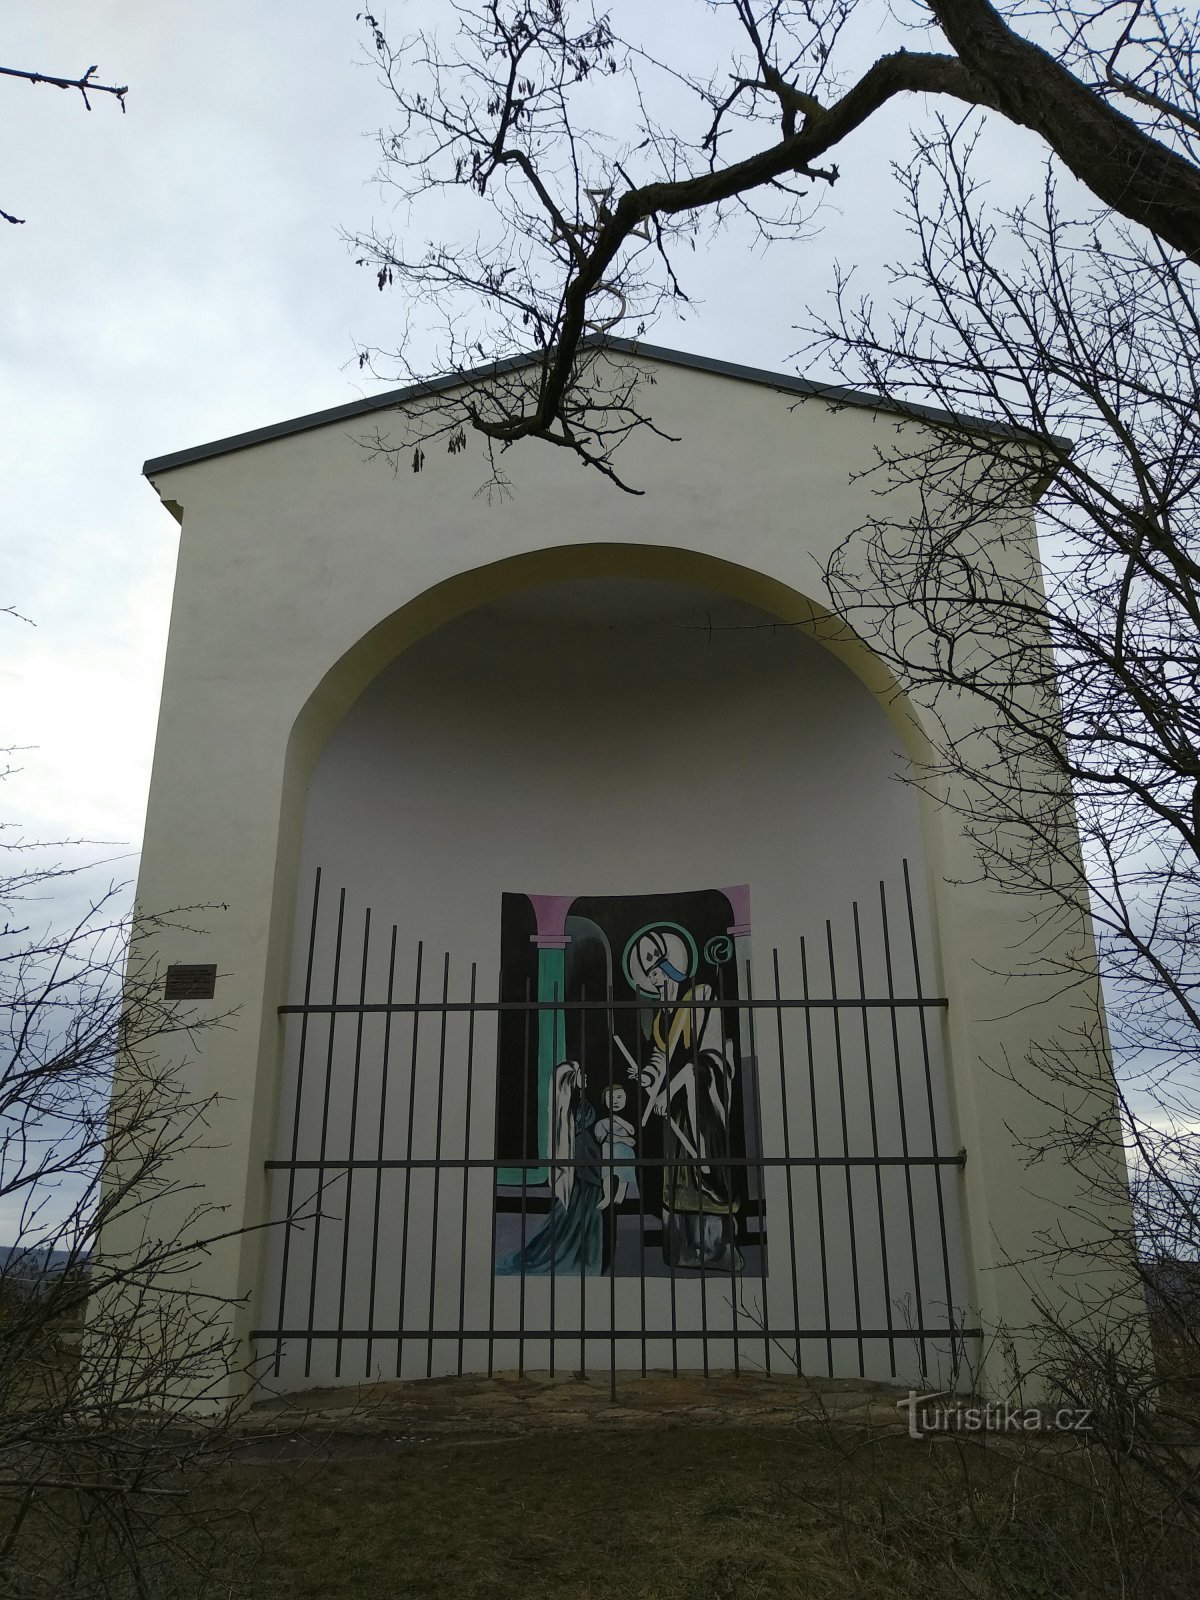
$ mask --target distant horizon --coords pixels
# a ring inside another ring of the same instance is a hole
[[[43,1275],[47,1269],[54,1269],[88,1257],[90,1252],[77,1252],[45,1246],[13,1244],[0,1244],[0,1278],[6,1274],[10,1263],[14,1257],[27,1257],[33,1265],[41,1258],[39,1270]]]

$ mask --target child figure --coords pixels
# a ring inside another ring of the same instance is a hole
[[[600,1144],[602,1193],[598,1209],[604,1210],[615,1204],[619,1205],[627,1198],[639,1198],[635,1164],[635,1131],[632,1123],[622,1115],[626,1102],[626,1091],[622,1085],[615,1084],[604,1089],[602,1097],[607,1113],[594,1127],[594,1136]]]

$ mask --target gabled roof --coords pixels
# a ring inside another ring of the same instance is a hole
[[[783,393],[822,399],[832,404],[867,408],[913,418],[967,425],[971,431],[1000,437],[1023,438],[1020,430],[1004,425],[961,416],[942,409],[916,404],[901,404],[880,395],[613,336],[590,336],[580,343],[591,349],[597,346],[669,365],[689,368],[769,387]],[[538,359],[534,354],[523,354],[485,365],[466,373],[460,372],[387,391],[365,398],[147,460],[142,468],[145,477],[352,418],[399,407],[407,402],[514,369]],[[1070,440],[1051,435],[1050,443],[1067,452],[1072,448]]]

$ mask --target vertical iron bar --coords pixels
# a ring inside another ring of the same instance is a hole
[[[699,1230],[699,1265],[701,1312],[702,1366],[705,1379],[710,1376],[707,1306],[707,1286],[705,1252],[705,1202],[700,1164],[698,1159],[695,1169],[697,1195],[699,1202],[698,1224]],[[693,985],[691,1004],[690,1031],[691,1062],[696,1105],[698,1113],[701,1102],[700,1059],[697,1038],[695,985]],[[697,1156],[700,1148],[699,1126],[694,1129],[697,1137]],[[721,1012],[721,1027],[724,1020]]]
[[[494,1371],[496,1260],[496,1237],[499,1220],[499,1150],[501,1083],[499,1042],[500,1034],[498,1016],[496,1066],[494,1078],[494,1091],[491,1190],[492,1221],[491,1225],[487,1357],[487,1374],[490,1380]],[[503,995],[503,967],[497,974],[497,999]]]
[[[861,1299],[854,1206],[852,1171],[847,1159],[845,1179],[850,1241],[851,1268],[853,1285],[856,1329],[862,1329]],[[843,1149],[843,1157],[849,1158],[848,1121],[846,1103],[843,1052],[839,1009],[835,1005],[832,1011]],[[838,998],[831,922],[826,921],[827,946],[831,997],[835,1002]],[[858,1339],[859,1377],[865,1376],[865,1346],[861,1335]]]
[[[586,1376],[586,1298],[582,1228],[578,1256],[580,1343],[580,1361],[578,1374],[581,1378]],[[586,1063],[586,1011],[581,1010],[579,1014],[581,1023],[579,1035],[580,1043],[580,1065],[583,1081],[581,1093],[586,1091],[587,1082]],[[576,1167],[572,1179],[576,1185],[582,1182],[578,1145],[576,1144]],[[586,986],[580,985],[580,1000],[586,1002]],[[557,982],[554,986],[554,998],[558,999]]]
[[[308,1315],[308,1326],[310,1333],[315,1321],[315,1303],[317,1291],[320,1235],[326,1178],[324,1165],[319,1170],[319,1202],[315,1218]],[[328,1126],[335,1034],[336,1014],[331,1012],[330,1016],[319,1154],[320,1161],[324,1163],[327,1153]],[[345,888],[340,889],[331,996],[331,1002],[337,1004],[345,902]],[[306,1342],[305,1377],[310,1376],[313,1342],[310,1336]]]
[[[921,1278],[920,1256],[915,1215],[912,1169],[908,1160],[910,1152],[898,1023],[898,1013],[894,1003],[890,1009],[890,1019],[902,1154],[904,1158],[904,1172],[916,1310],[916,1325],[923,1328],[925,1324]],[[894,974],[890,942],[890,931],[885,884],[881,879],[879,887],[888,999],[895,1000]],[[919,1371],[924,1379],[928,1370],[926,1344],[922,1338],[918,1343]]]
[[[460,1250],[459,1331],[457,1372],[461,1378],[464,1368],[464,1342],[462,1331],[465,1326],[465,1296],[471,1148],[472,1120],[473,1058],[475,1019],[477,964],[472,962],[470,972],[470,979],[465,1099],[464,1163],[463,1170]]]
[[[449,951],[444,956],[442,1006],[440,1024],[434,1159],[433,1174],[432,1221],[430,1251],[429,1335],[427,1349],[427,1378],[432,1376],[434,1345],[433,1330],[436,1325],[437,1260],[444,1109],[446,1042],[448,1022]]]
[[[766,1167],[762,1164],[757,1168],[758,1206],[758,1224],[764,1353],[764,1369],[769,1377],[771,1373],[771,1339],[766,1242]],[[746,1017],[747,1037],[744,1041],[739,1034],[742,1057],[748,1052],[755,1071],[755,1114],[758,1124],[757,1135],[760,1163],[765,1155],[761,1129],[761,1099],[757,1074],[757,1053],[753,1006],[742,1009],[738,1014]],[[745,976],[745,998],[753,1002],[754,994],[750,962],[747,958]],[[790,1186],[791,1174],[790,1167],[785,1165],[785,1175]],[[749,1199],[749,1167],[747,1167],[747,1199]],[[785,1133],[785,1161],[789,1159]],[[797,1343],[797,1370],[799,1374],[799,1347]],[[786,1100],[784,1101],[784,1119],[786,1128]],[[797,1308],[795,1326],[800,1327]],[[795,1278],[793,1241],[793,1284]]]
[[[404,1192],[396,1360],[396,1377],[402,1377],[402,1354],[404,1341],[412,1169],[411,1164],[414,1139],[414,1132],[423,956],[423,941],[418,941],[415,978],[407,1128],[406,1133],[406,1164],[404,1174]]]
[[[550,1142],[547,1154],[547,1169],[549,1200],[548,1223],[550,1256],[549,1265],[549,1372],[551,1377],[555,1376],[556,1362],[557,1263],[557,1233],[558,1211],[556,1181],[559,1165],[556,1155],[553,1135],[554,1118],[552,1113],[548,1120],[550,1131]],[[554,1040],[557,1048],[558,1013],[554,1013]],[[541,1013],[539,1009],[539,1037]]]
[[[525,990],[523,1073],[522,1079],[521,1168],[521,1209],[519,1297],[518,1376],[524,1377],[525,1355],[526,1259],[528,1186],[529,1172],[527,1148],[528,1135],[530,1022],[532,1013],[530,1009],[531,983],[527,975]],[[541,1008],[539,1004],[538,1017],[540,1026]],[[535,1155],[540,1154],[536,1149],[535,1134]],[[552,1178],[553,1166],[549,1170]],[[535,1128],[537,1115],[535,1108]]]
[[[823,1167],[819,1164],[820,1150],[819,1120],[818,1118],[811,1009],[806,1006],[804,1010],[807,1061],[810,1096],[810,1112],[813,1142],[813,1155],[819,1162],[814,1168],[823,1301],[826,1330],[831,1327],[828,1263],[823,1194]],[[810,984],[807,963],[806,939],[802,936],[800,942],[802,994],[805,1001],[810,1000]],[[826,1337],[828,1376],[833,1377],[832,1337]],[[777,949],[774,953],[776,997],[780,998],[779,983],[778,954]],[[781,1006],[777,1012],[782,1027]]]
[[[348,1146],[348,1158],[352,1163],[355,1158],[357,1118],[361,1071],[363,1033],[365,1017],[365,999],[369,952],[371,912],[369,906],[365,911],[359,998],[360,1009],[357,1018]],[[341,1376],[343,1343],[341,1332],[345,1325],[345,1313],[350,1237],[354,1167],[350,1166],[346,1173],[346,1190],[338,1312],[338,1337],[335,1348],[335,1377]]]
[[[641,1377],[647,1377],[648,1345],[645,1332],[647,1324],[646,1289],[646,1226],[645,1193],[646,1169],[642,1160],[635,1159],[635,1170],[638,1180],[639,1293],[641,1338]],[[631,1093],[630,1102],[634,1107],[631,1119],[635,1127],[635,1157],[645,1156],[645,1129],[636,1106],[635,1098]],[[642,1059],[644,1052],[641,1024],[638,1020],[635,1041],[635,1055],[638,1065],[637,1081],[639,1085],[644,1063]],[[641,1012],[632,1014],[640,1019]]]
[[[372,1241],[369,1295],[368,1328],[374,1329],[379,1251],[379,1234],[383,1169],[381,1164],[376,1172],[372,1230]],[[387,1095],[393,1013],[389,1010],[385,1012],[377,1148],[377,1160],[382,1164],[384,1157]],[[389,1009],[393,1002],[398,927],[394,924],[391,930],[387,986],[387,1002]],[[365,1376],[371,1377],[372,1339],[367,1338]]]
[[[615,1151],[616,1145],[614,1121],[616,1113],[613,1103],[615,1084],[613,1044],[613,1014],[611,1010],[605,1012],[607,1028],[607,1067],[608,1089],[607,1106],[609,1125],[609,1150],[607,1171],[609,1203],[605,1215],[605,1234],[611,1230],[612,1245],[609,1266],[610,1336],[610,1403],[615,1403],[617,1398],[616,1272],[619,1235],[619,1209],[616,1197]],[[606,997],[611,1006],[613,996],[611,982],[606,984]]]
[[[946,1299],[946,1315],[952,1351],[954,1338],[954,1310],[950,1271],[941,1165],[934,1163],[934,1173],[938,1210],[941,1251]],[[935,1158],[939,1153],[928,1030],[924,1007],[917,1007],[919,1021],[930,1127],[931,1149]],[[903,859],[903,872],[916,994],[918,999],[923,999],[923,994],[918,943],[908,861]]]
[[[739,1290],[737,1276],[737,1214],[732,1208],[734,1196],[734,1168],[726,1166],[725,1186],[730,1196],[730,1207],[723,1230],[730,1233],[729,1246],[730,1296],[733,1327],[733,1350],[735,1375],[740,1376],[741,1371],[738,1314]],[[732,1155],[731,1141],[732,1125],[732,1084],[726,1081],[726,1154]],[[723,976],[718,968],[718,1012],[720,1036],[723,1054],[725,1044],[723,998]],[[699,1185],[701,1197],[701,1232],[703,1238],[704,1224],[703,1185]],[[696,1043],[695,1030],[693,1025],[693,1047]],[[697,1103],[700,1101],[697,1083]],[[703,1245],[700,1256],[703,1262]]]
[[[882,1188],[882,1170],[879,1164],[879,1145],[868,1007],[864,1002],[861,1012],[866,1079],[873,1156],[875,1160],[875,1179],[886,1324],[890,1331],[893,1326],[893,1316],[885,1212]],[[854,901],[852,907],[858,981],[860,997],[865,1003],[866,994],[864,962],[858,901]],[[896,1377],[895,1341],[889,1338],[888,1345],[890,1376]]]
[[[776,946],[772,952],[776,1006],[775,1011],[779,1060],[783,1147],[787,1190],[788,1221],[793,1313],[793,1327],[798,1330],[800,1324],[794,1188],[793,1184],[794,1170],[791,1165],[790,1110],[788,1099],[783,1014],[778,951]],[[797,1336],[795,1347],[795,1363],[798,1375],[802,1370],[801,1344]],[[824,1231],[821,1223],[822,1275],[825,1280]],[[814,1167],[818,1187],[818,1210],[820,1206],[820,1167]],[[814,1101],[814,1143],[817,1138]],[[747,984],[750,985],[750,969],[747,961]],[[807,1025],[810,1015],[806,1010],[805,1019]],[[826,1325],[830,1321],[826,1306]],[[812,1069],[812,1059],[810,1050],[810,1076]],[[753,1024],[754,1010],[749,1012]]]
[[[663,1246],[667,1261],[670,1284],[672,1376],[678,1378],[678,1328],[675,1241],[671,1234],[676,1214],[673,1207],[677,1186],[677,1180],[674,1132],[671,1116],[673,1083],[671,1065],[671,1043],[672,1019],[663,994],[660,1008],[664,1043],[665,1063],[662,1091],[665,1097],[663,1124],[663,1156],[668,1164],[663,1166]],[[667,1206],[668,1192],[673,1205]]]
[[[300,1043],[298,1055],[291,1151],[291,1163],[297,1162],[309,1013],[307,1009],[311,1002],[312,981],[322,870],[317,868],[315,877],[312,911],[308,944],[303,1004],[305,1008],[301,1015]],[[286,1294],[295,1201],[296,1166],[289,1169],[287,1206],[284,1222],[278,1315],[276,1326],[282,1329],[285,1325]],[[274,1376],[280,1376],[283,1342],[281,1338],[276,1341],[273,1369]],[[318,1193],[321,1176],[318,1172]]]

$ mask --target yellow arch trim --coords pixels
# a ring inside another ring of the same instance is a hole
[[[587,578],[633,577],[689,584],[757,606],[765,612],[798,627],[837,658],[863,683],[893,724],[908,755],[918,766],[929,762],[930,746],[913,706],[891,671],[846,623],[793,587],[758,571],[706,554],[685,549],[627,544],[586,544],[551,547],[508,557],[449,578],[418,595],[375,625],[331,667],[297,716],[289,743],[284,801],[303,782],[332,731],[376,675],[419,640],[465,613],[531,587]]]

